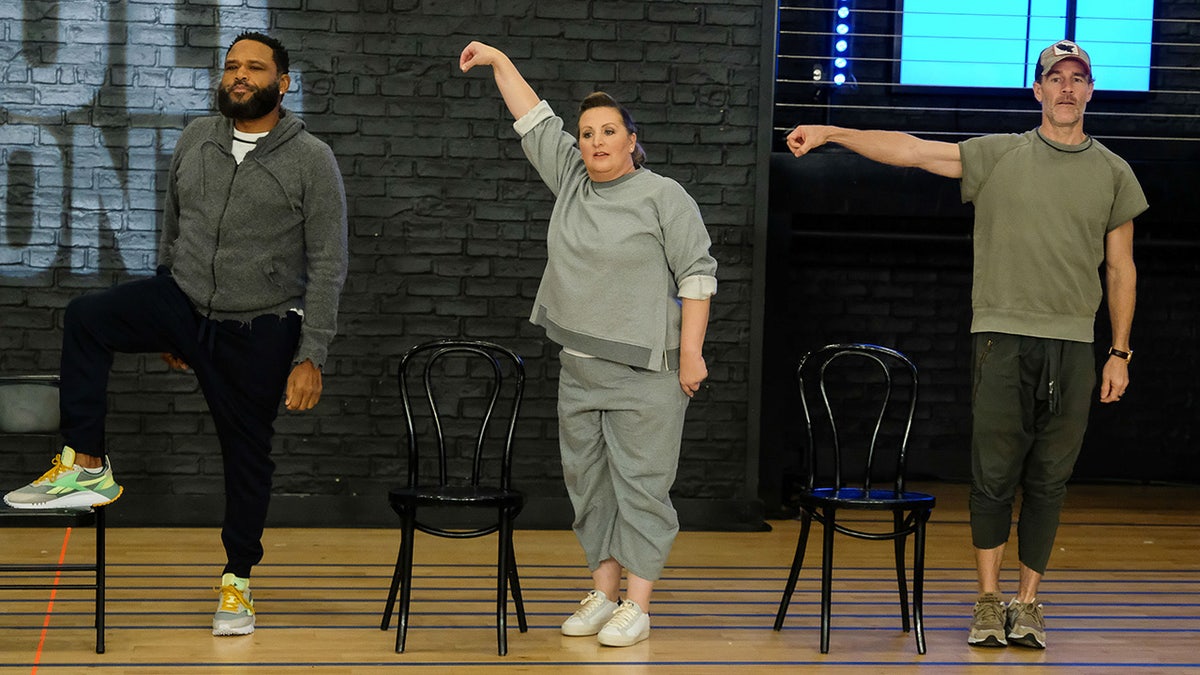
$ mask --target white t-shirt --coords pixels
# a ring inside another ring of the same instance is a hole
[[[239,165],[250,151],[254,149],[258,140],[268,135],[270,131],[257,133],[252,133],[242,132],[235,129],[233,133],[233,141],[231,145],[231,151],[236,161]]]

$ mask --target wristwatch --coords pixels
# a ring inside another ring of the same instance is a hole
[[[1108,355],[1117,357],[1127,362],[1127,363],[1131,361],[1133,353],[1132,349],[1127,351],[1118,349],[1114,347],[1110,347],[1108,351]]]

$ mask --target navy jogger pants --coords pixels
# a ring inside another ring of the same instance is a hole
[[[301,319],[297,314],[259,316],[249,321],[214,321],[201,316],[168,273],[75,298],[66,308],[61,365],[61,429],[66,444],[86,455],[104,456],[108,381],[114,353],[170,352],[182,358],[195,373],[214,420],[224,462],[225,508],[222,535],[228,561],[224,571],[245,578],[264,555],[261,540],[269,503],[274,462],[269,458],[273,427],[291,368],[299,337]]]

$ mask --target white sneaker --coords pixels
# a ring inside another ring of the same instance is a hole
[[[568,636],[588,636],[597,634],[601,629],[613,616],[619,604],[608,599],[605,593],[599,590],[592,590],[580,602],[581,608],[575,611],[572,616],[565,620],[561,628],[562,634]]]
[[[599,631],[598,640],[601,645],[619,647],[630,646],[648,638],[650,629],[649,615],[643,611],[637,603],[627,600],[622,600],[613,615],[612,619]]]

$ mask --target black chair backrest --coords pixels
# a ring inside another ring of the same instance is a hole
[[[407,434],[408,487],[421,487],[421,440],[432,435],[437,447],[436,467],[437,485],[444,487],[464,478],[477,487],[487,478],[495,477],[495,484],[506,490],[510,488],[513,441],[525,384],[524,364],[520,356],[500,345],[478,340],[445,339],[421,344],[411,348],[402,357],[397,371]],[[451,455],[462,446],[453,442],[464,439],[469,443],[469,470],[456,470],[464,457]],[[486,449],[497,445],[500,449],[495,454],[498,464],[498,476],[488,473],[485,465]],[[421,399],[414,398],[412,390],[419,380]],[[422,400],[427,410],[417,410],[417,400]],[[455,433],[470,430],[470,435]],[[431,424],[422,427],[421,420]]]
[[[807,433],[807,486],[810,490],[820,482],[831,481],[833,487],[842,488],[851,485],[869,491],[880,474],[892,482],[895,492],[903,492],[907,458],[907,445],[917,402],[918,377],[915,365],[903,354],[895,350],[871,344],[832,344],[808,353],[801,360],[797,374]],[[820,476],[820,456],[828,456],[832,467],[831,475]],[[851,459],[863,470],[857,481],[849,482]],[[885,461],[889,453],[895,463]]]

